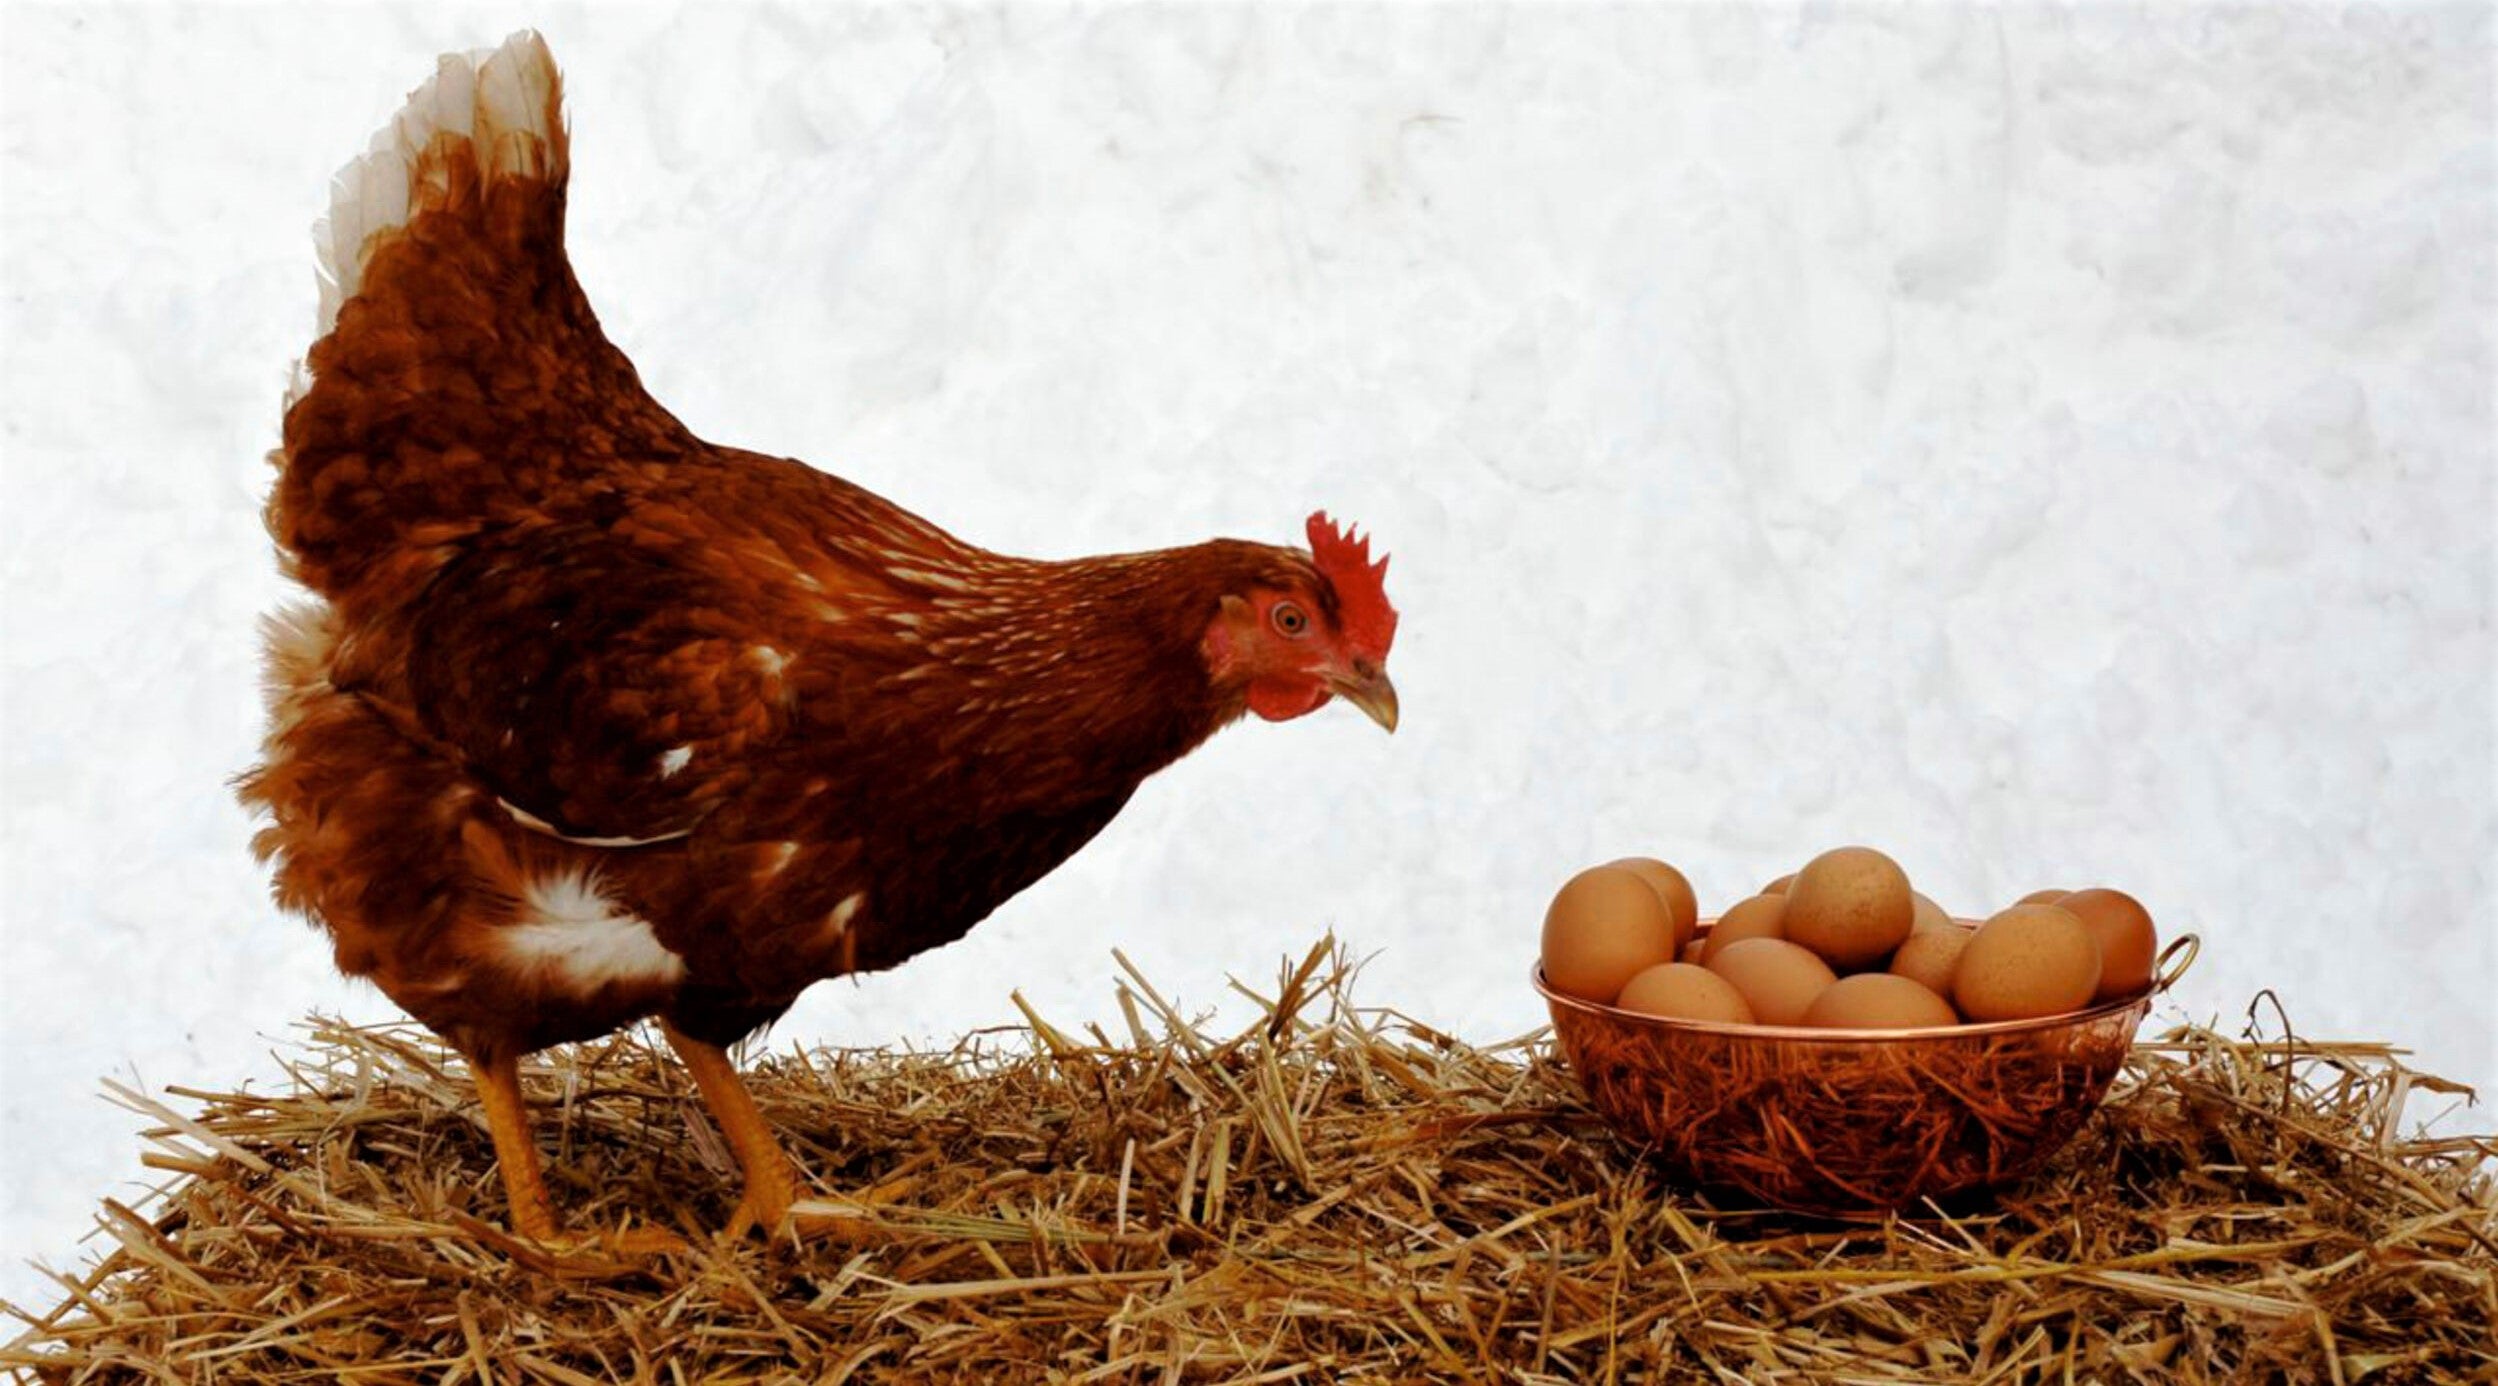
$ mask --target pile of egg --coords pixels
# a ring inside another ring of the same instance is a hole
[[[2143,992],[2150,985],[2157,939],[2149,913],[2128,894],[2108,888],[2037,891],[1971,929],[1918,893],[1895,861],[1871,848],[1842,846],[1728,909],[1704,937],[1697,937],[1697,900],[1684,874],[1655,858],[1627,858],[1580,872],[1563,886],[1547,911],[1542,938],[1542,970],[1550,987],[1570,996],[1656,1016],[1724,1023],[1863,1029],[1897,1029],[2048,1017]]]

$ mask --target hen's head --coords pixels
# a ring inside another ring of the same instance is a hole
[[[1340,696],[1393,733],[1398,721],[1398,699],[1384,667],[1398,619],[1384,592],[1385,557],[1371,561],[1367,540],[1337,526],[1320,511],[1308,518],[1309,560],[1306,572],[1297,564],[1225,596],[1204,640],[1204,651],[1216,682],[1243,689],[1249,709],[1269,721],[1282,721],[1308,713]]]

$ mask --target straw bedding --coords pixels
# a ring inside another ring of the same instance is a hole
[[[465,1074],[419,1031],[313,1023],[282,1094],[115,1093],[162,1123],[148,1157],[172,1182],[137,1207],[107,1201],[98,1219],[109,1253],[25,1323],[0,1365],[46,1381],[652,1382],[1041,1381],[2401,1382],[2498,1380],[2498,1208],[2489,1138],[2405,1135],[2407,1097],[2460,1090],[2405,1066],[2389,1047],[2185,1028],[2136,1047],[2102,1111],[2035,1179],[1985,1207],[1863,1225],[1784,1218],[1676,1189],[1594,1117],[1543,1035],[1482,1049],[1352,1000],[1346,955],[1323,943],[1255,995],[1262,1018],[1239,1035],[1209,1035],[1128,968],[1117,986],[1125,1034],[1066,1034],[1026,1009],[1026,1026],[938,1052],[785,1052],[751,1066],[759,1101],[824,1194],[804,1205],[803,1242],[714,1244],[737,1190],[733,1166],[682,1075],[636,1034],[544,1055],[527,1071],[559,1203],[576,1227],[614,1229],[647,1217],[688,1234],[686,1252],[631,1258],[583,1248],[555,1258],[501,1236],[500,1188]]]

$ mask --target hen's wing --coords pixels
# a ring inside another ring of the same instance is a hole
[[[407,687],[420,734],[453,750],[480,784],[560,836],[617,844],[678,836],[755,782],[784,740],[804,691],[819,702],[876,673],[872,656],[774,634],[792,625],[777,598],[730,568],[714,569],[651,552],[590,526],[549,526],[472,540],[432,581],[408,614]]]

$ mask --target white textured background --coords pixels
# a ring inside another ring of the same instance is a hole
[[[2487,8],[2083,9],[1161,8],[1135,12],[389,9],[7,9],[5,22],[6,866],[0,1253],[67,1261],[97,1194],[135,1192],[135,1121],[95,1097],[102,1075],[212,1086],[268,1079],[270,1038],[312,1006],[381,1018],[387,1004],[330,976],[324,943],[268,907],[224,781],[254,754],[255,615],[280,596],[256,516],[287,363],[307,345],[324,182],[446,50],[538,23],[570,73],[576,146],[572,248],[590,294],[657,394],[703,434],[828,465],[990,546],[1054,556],[1235,534],[1288,540],[1318,504],[1361,519],[1393,550],[1406,730],[1390,740],[1348,711],[1235,730],[1148,787],[1104,839],[961,944],[889,976],[815,991],[775,1038],[877,1043],[1006,1021],[1011,986],[1062,1022],[1105,1014],[1113,944],[1194,1004],[1333,927],[1368,952],[1367,996],[1483,1038],[1540,1022],[1523,977],[1544,897],[1575,866],[1636,849],[1683,863],[1712,907],[1840,841],[1883,845],[1949,907],[1979,912],[2039,884],[2118,883],[2208,941],[2182,1009],[2230,1025],[2270,986],[2305,1032],[2403,1040],[2440,1072],[2497,1081],[2492,587],[2493,53]],[[41,1297],[16,1265],[0,1294]]]

